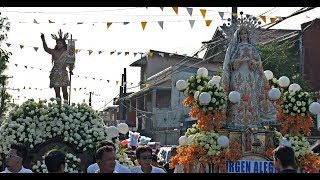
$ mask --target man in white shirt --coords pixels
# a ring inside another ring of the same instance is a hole
[[[7,155],[6,156],[6,166],[7,166],[4,171],[0,172],[3,173],[31,173],[33,172],[29,169],[23,167],[23,163],[27,156],[28,150],[28,149],[24,144],[20,143],[14,143],[16,144],[11,144],[10,149]]]
[[[121,164],[116,160],[116,164],[115,169],[118,173],[131,173],[131,171],[125,166]],[[116,147],[115,147],[114,143],[107,141],[103,141],[101,142],[96,145],[96,149],[100,149],[99,148],[107,145],[109,146],[111,146],[115,149],[113,150],[116,151]],[[95,173],[98,169],[99,171],[99,167],[97,163],[93,163],[95,164],[91,164],[87,169],[87,173]]]
[[[96,151],[96,155],[95,155],[97,163],[99,167],[99,169],[95,172],[98,173],[119,173],[115,170],[116,160],[115,162],[116,156],[116,155],[112,146],[103,146]]]
[[[132,173],[167,173],[161,168],[155,167],[151,165],[152,161],[152,150],[149,146],[145,145],[146,146],[139,146],[136,150],[136,156],[140,166],[136,166],[130,169]]]

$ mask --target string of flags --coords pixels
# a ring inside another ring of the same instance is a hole
[[[91,77],[80,75],[74,74],[73,78],[74,77],[75,77],[87,79],[89,80],[90,79],[97,81],[106,81],[107,83],[114,82],[108,79],[107,80],[103,78]],[[15,67],[19,68],[20,67],[24,67],[22,68],[28,69],[28,68],[33,70],[44,71],[48,71],[49,73],[51,72],[46,69],[41,68],[37,67],[18,64],[14,64]],[[120,81],[119,80],[115,80],[117,81],[114,81],[116,85],[118,85]],[[133,85],[133,82],[128,82],[128,85]],[[80,89],[81,91],[81,88]]]
[[[143,31],[145,30],[148,23],[151,22],[157,22],[157,23],[163,31],[164,23],[165,22],[179,22],[188,21],[190,25],[191,29],[193,28],[195,21],[205,21],[205,25],[209,27],[211,25],[212,19],[210,20],[206,19],[207,13],[207,12],[211,10],[203,9],[198,9],[203,19],[201,20],[193,20],[195,19],[189,20],[181,20],[175,21],[173,20],[163,21],[120,21],[122,22],[117,21],[109,22],[111,21],[93,22],[62,22],[63,25],[70,24],[82,25],[85,24],[91,24],[93,25],[101,23],[106,24],[106,28],[108,29],[112,26],[111,25],[116,23],[119,24],[127,25],[131,23],[140,23]],[[282,20],[283,18],[284,17],[275,16],[277,17],[271,16],[260,16],[260,17],[265,24],[268,21],[272,23],[276,22],[276,20]],[[34,18],[33,22],[24,22],[20,21],[17,23],[32,23],[36,24],[49,23],[49,24],[58,23],[57,21],[50,19],[46,21],[41,21],[41,22],[35,19]],[[186,7],[184,7],[190,16],[195,16],[194,13],[194,8]],[[224,18],[225,14],[229,12],[218,11],[218,14],[221,20],[227,20],[225,19]],[[184,8],[182,7],[172,7],[173,10],[176,15],[179,15],[179,9]],[[164,10],[164,6],[159,8],[163,11]],[[236,15],[238,14],[234,14],[232,15]],[[16,22],[12,22],[10,23],[14,23]],[[251,16],[253,15],[248,15]]]
[[[118,55],[130,56],[130,54],[134,56],[135,57],[139,54],[141,56],[145,53],[141,52],[135,52],[123,51],[115,50],[111,51],[105,50],[95,50],[79,49],[75,49],[75,52],[76,54],[83,51],[87,51],[89,56],[93,53],[100,55],[103,53],[109,54],[110,56],[115,55],[120,56]],[[6,44],[8,48],[17,47],[21,48],[19,49],[29,48],[33,48],[35,52],[38,52],[39,47],[36,47],[22,44],[18,44],[6,42],[5,44]]]

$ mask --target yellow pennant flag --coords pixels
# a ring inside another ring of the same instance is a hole
[[[150,57],[154,56],[153,55],[153,52],[149,52],[148,55]]]
[[[147,23],[148,22],[141,22],[142,28],[144,30]]]
[[[266,16],[260,16],[260,17],[264,22],[265,24],[266,22]]]
[[[108,22],[110,23],[107,23],[107,29],[109,29],[109,28],[112,24],[112,22]]]
[[[76,55],[79,51],[79,49],[75,49],[75,50]]]
[[[172,7],[176,14],[178,15],[178,7]]]
[[[24,45],[20,45],[21,50],[23,47],[24,49]]]
[[[74,89],[75,92],[76,90],[76,88],[72,88]]]
[[[91,55],[93,51],[92,50],[88,50],[89,54],[90,55]]]
[[[277,18],[270,18],[271,23],[274,23],[275,22]]]
[[[56,23],[54,21],[48,20],[49,23]]]
[[[145,84],[146,88],[149,88],[150,84],[148,83]]]
[[[119,81],[116,81],[116,85],[118,85]]]
[[[208,26],[209,27],[212,21],[213,20],[206,20],[205,23],[206,21],[206,26]]]
[[[125,56],[129,55],[129,52],[125,52]]]
[[[237,13],[232,13],[232,16],[237,16]]]
[[[202,13],[203,18],[205,18],[206,14],[206,10],[204,9],[200,9],[201,15]]]

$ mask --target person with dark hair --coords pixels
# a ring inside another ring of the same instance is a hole
[[[166,172],[167,172],[166,169],[159,164],[157,156],[155,153],[152,153],[152,161],[151,165],[155,167],[161,168],[162,169]]]
[[[131,173],[131,171],[125,166],[121,164],[116,160],[116,165],[115,170],[119,173]],[[96,146],[96,148],[97,150],[102,147],[105,146],[109,146],[113,147],[115,152],[116,152],[116,148],[114,144],[114,143],[107,141],[101,141],[103,142],[98,142]],[[87,173],[95,173],[99,168],[98,164],[96,163],[92,164],[87,168]]]
[[[13,143],[15,144],[11,144],[10,149],[7,155],[6,156],[6,166],[7,166],[4,171],[1,172],[3,173],[31,173],[33,172],[29,169],[23,167],[23,164],[27,157],[28,153],[28,149],[24,144],[20,143]]]
[[[273,152],[274,162],[274,166],[278,171],[280,173],[297,173],[295,161],[295,156],[293,148],[286,146],[279,145]]]
[[[95,172],[98,173],[119,173],[115,170],[116,162],[116,155],[113,147],[111,146],[102,146],[104,147],[100,147],[96,152],[95,158],[96,158],[97,163],[99,167],[99,169]]]
[[[52,38],[56,41],[56,45],[54,49],[51,49],[47,46],[44,35],[45,34],[41,33],[41,37],[43,45],[44,50],[48,53],[52,55],[52,59],[53,65],[50,75],[50,88],[54,88],[56,96],[56,98],[60,98],[61,100],[60,91],[60,87],[61,87],[63,94],[63,96],[64,100],[68,100],[68,95],[67,88],[70,84],[70,82],[66,68],[68,66],[71,75],[74,67],[74,64],[70,64],[66,62],[67,48],[67,46],[66,41],[68,37],[68,33],[63,34],[61,30],[62,29],[60,29],[57,36],[53,34],[51,34]]]
[[[139,146],[136,150],[136,157],[140,165],[141,166],[136,166],[130,169],[132,173],[166,173],[163,169],[158,167],[152,166],[152,150],[150,146],[145,145],[143,146]]]
[[[64,153],[58,150],[54,150],[56,149],[49,151],[45,156],[45,164],[49,173],[64,173],[65,165],[66,162],[65,157],[66,157]]]
[[[169,159],[169,162],[165,163],[164,166],[163,166],[168,173],[174,173],[175,168],[171,169],[170,170],[169,165],[171,161]],[[171,157],[170,155],[171,158],[170,159],[176,155],[177,153],[177,148],[178,147],[174,146],[172,147],[170,153],[171,151]]]

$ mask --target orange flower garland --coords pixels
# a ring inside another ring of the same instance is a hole
[[[320,157],[318,155],[309,153],[302,157],[297,158],[298,161],[301,167],[303,167],[303,170],[307,173],[319,173],[319,170],[316,168],[320,166]]]
[[[184,107],[185,106],[189,106],[193,104],[194,102],[194,97],[192,96],[188,96],[188,98],[187,96],[183,102]]]
[[[280,123],[281,123],[281,132],[282,134],[286,134],[288,130],[294,135],[298,135],[301,129],[306,136],[310,136],[311,134],[310,126],[311,127],[313,126],[313,122],[311,117],[309,115],[305,116],[298,115],[294,116],[289,115],[282,112],[281,105],[282,98],[277,101],[277,112],[278,110],[277,118],[277,122]]]

